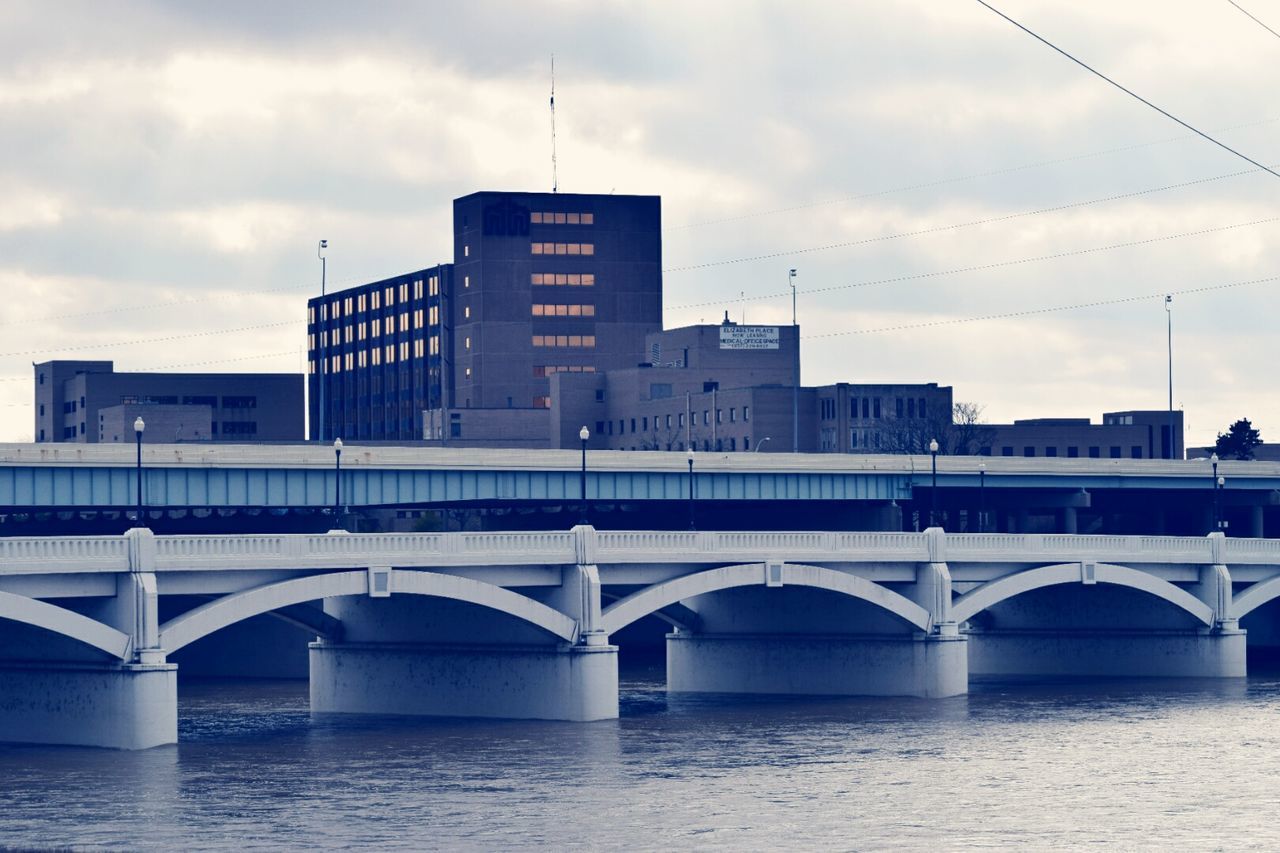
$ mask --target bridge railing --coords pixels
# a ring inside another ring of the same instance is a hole
[[[11,574],[61,572],[109,572],[128,571],[128,541],[120,536],[103,537],[27,537],[0,539],[0,573]]]
[[[931,536],[941,559],[955,564],[1072,562],[1086,560],[1123,563],[1212,563],[1215,558],[1211,537],[1134,536],[1043,534],[937,534],[906,532],[745,531],[513,531],[432,533],[155,536],[155,570],[360,568],[365,566],[432,567],[503,565],[520,566],[570,564],[584,558],[602,564],[753,562],[774,559],[792,562],[837,563],[924,562],[931,559]],[[105,537],[27,537],[0,540],[0,574],[129,571],[129,546],[125,536]],[[1280,564],[1280,540],[1226,539],[1217,558],[1231,564]]]

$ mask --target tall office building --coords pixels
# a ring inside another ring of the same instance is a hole
[[[556,373],[588,373],[634,366],[643,357],[646,334],[661,329],[661,221],[659,197],[546,193],[479,192],[454,200],[454,262],[309,300],[309,346],[311,361],[311,436],[327,440],[336,436],[374,440],[433,439],[508,446],[547,446],[549,431],[550,379]],[[325,409],[323,434],[318,419],[321,395]]]
[[[412,440],[422,438],[422,411],[444,407],[449,386],[447,344],[450,327],[445,296],[452,279],[453,265],[445,264],[351,288],[308,302],[308,320],[310,436],[314,439]]]

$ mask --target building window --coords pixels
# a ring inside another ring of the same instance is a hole
[[[743,405],[743,421],[749,421],[750,411],[749,406]]]
[[[589,256],[594,254],[594,243],[567,243],[533,242],[531,246],[531,254],[536,255]]]
[[[1109,448],[1110,452],[1110,458],[1121,458],[1121,446],[1112,446]]]
[[[597,421],[595,427],[595,433],[598,435],[603,434],[604,430],[604,421]]]
[[[469,257],[469,245],[464,245],[464,257]]]
[[[250,408],[256,408],[257,399],[256,396],[222,396],[222,406],[224,409],[229,408],[241,409]]]
[[[530,223],[535,224],[557,224],[592,225],[594,220],[593,213],[583,212],[550,212],[532,211],[530,215]]]
[[[469,306],[464,306],[464,319],[470,319],[470,310]],[[433,319],[434,317],[434,307],[433,310]]]
[[[902,398],[895,398],[895,413],[897,418],[901,419],[904,415],[904,402]]]
[[[873,416],[876,420],[881,418],[881,398],[878,397],[873,400]],[[865,399],[864,402],[864,417],[866,416],[865,405]]]
[[[1035,446],[1024,446],[1023,451],[1023,457],[1035,457],[1036,455]]]
[[[1067,451],[1067,458],[1078,458],[1079,454],[1079,448],[1076,446],[1068,446]]]
[[[1057,457],[1057,447],[1045,447],[1045,457]]]
[[[595,306],[590,304],[544,304],[534,303],[532,307],[532,316],[539,317],[595,317]]]
[[[471,346],[471,340],[469,336],[464,337],[464,349],[470,350]]]
[[[1001,449],[1001,455],[1005,457],[1013,457],[1013,447],[1009,446],[1003,446]]]
[[[533,398],[533,408],[547,409],[551,408],[551,396],[541,395]]]
[[[559,347],[582,348],[594,348],[596,343],[595,335],[532,335],[532,347]]]
[[[223,435],[255,435],[257,431],[257,424],[253,421],[224,421],[221,425],[221,431]]]
[[[1142,447],[1139,445],[1131,446],[1131,458],[1140,459],[1142,458]]]
[[[531,283],[535,286],[595,286],[595,275],[591,273],[531,273]]]
[[[464,288],[468,288],[469,290],[470,284],[469,275],[465,275],[464,278]]]

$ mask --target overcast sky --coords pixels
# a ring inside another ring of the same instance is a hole
[[[560,190],[662,195],[666,326],[744,318],[751,323],[790,322],[788,268],[797,268],[804,382],[938,382],[983,407],[989,422],[1167,406],[1166,291],[1173,299],[1174,404],[1186,411],[1189,444],[1206,443],[1238,417],[1250,417],[1266,439],[1280,440],[1278,309],[1280,276],[1280,182],[1129,98],[970,0],[815,2],[296,3],[6,2],[0,8],[0,440],[32,440],[31,362],[58,358],[114,359],[118,370],[302,371],[305,298],[319,291],[316,239],[329,238],[329,287],[352,285],[450,260],[450,199],[479,189],[550,190],[549,57],[555,53]],[[995,0],[996,7],[1180,118],[1266,165],[1280,163],[1280,40],[1225,0],[1138,2]],[[1243,7],[1280,31],[1280,0],[1240,0]]]

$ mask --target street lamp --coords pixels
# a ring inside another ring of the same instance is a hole
[[[793,383],[793,453],[798,453],[799,436],[798,421],[798,387],[800,383],[800,358],[796,304],[796,287],[795,278],[798,270],[791,268],[788,275],[789,283],[792,291],[793,313],[792,324],[796,331],[796,370]]]
[[[318,241],[317,255],[322,264],[321,301],[317,315],[320,347],[317,367],[318,403],[318,440],[323,441],[325,437],[325,400],[327,336],[327,329],[328,323],[321,319],[327,317],[327,308],[324,299],[326,292],[326,258],[324,252],[327,248],[327,240],[323,239]]]
[[[1219,497],[1225,486],[1225,478],[1220,476],[1216,479],[1215,498],[1215,519],[1217,519],[1216,526],[1218,530],[1225,530],[1228,524],[1225,520],[1221,520],[1219,505]]]
[[[142,438],[145,427],[145,423],[140,415],[135,419],[134,426],[137,452],[136,459],[136,525],[140,527],[143,525],[143,499],[142,476]]]
[[[1220,523],[1218,493],[1218,487],[1219,479],[1217,474],[1219,458],[1215,451],[1210,458],[1212,469],[1211,487],[1213,490],[1213,519],[1214,523],[1213,528],[1215,531],[1220,529]]]
[[[584,525],[589,524],[588,520],[586,490],[586,455],[587,445],[590,434],[587,426],[583,425],[579,432],[579,437],[581,441],[581,461],[580,484],[581,514],[581,519],[580,523]]]
[[[1171,320],[1171,309],[1172,295],[1166,293],[1164,302],[1167,318],[1168,370],[1168,459],[1174,459],[1174,425],[1173,402],[1173,366]]]
[[[696,531],[695,518],[694,465],[695,452],[691,446],[687,452],[688,475],[689,489],[689,527],[690,531]]]
[[[766,436],[758,442],[753,452],[759,452],[764,443],[771,441],[771,436]]]
[[[986,467],[985,462],[979,462],[979,469],[980,488],[979,501],[979,513],[978,522],[979,532],[985,532],[985,481]]]
[[[936,439],[931,439],[928,447],[931,454],[932,466],[932,474],[931,497],[929,526],[932,527],[936,525],[937,506],[937,471],[936,462],[939,445]]]
[[[340,468],[340,462],[343,445],[341,438],[336,438],[333,443],[333,447],[335,455],[335,494],[333,512],[334,517],[332,529],[343,529],[339,520],[340,516],[340,507],[341,503],[340,496],[341,487]]]

